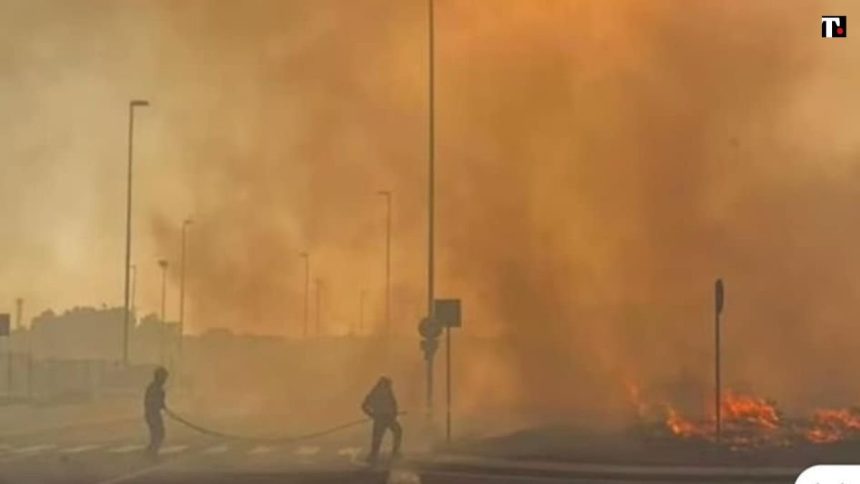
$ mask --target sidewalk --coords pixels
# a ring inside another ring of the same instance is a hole
[[[606,479],[653,480],[732,480],[793,482],[804,468],[778,467],[767,467],[671,466],[619,465],[547,462],[532,460],[517,460],[490,458],[456,454],[428,454],[410,459],[410,464],[419,469],[429,471],[438,471],[491,474],[499,474],[509,476],[550,477]]]

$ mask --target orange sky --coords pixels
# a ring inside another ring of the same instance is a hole
[[[857,7],[837,2],[799,2],[790,8],[770,2],[503,1],[487,2],[437,0],[439,296],[462,296],[472,332],[508,336],[505,345],[523,377],[567,367],[575,354],[607,372],[665,374],[661,353],[678,350],[672,372],[705,364],[712,279],[727,279],[730,342],[729,351],[739,351],[740,381],[757,381],[774,365],[813,380],[794,354],[829,354],[834,337],[843,352],[857,355],[858,343],[838,337],[854,331],[860,261],[854,217],[858,201],[856,86],[860,75],[854,36],[838,41],[819,38],[821,12],[853,14]],[[96,1],[4,0],[0,7],[0,148],[0,302],[25,296],[29,313],[51,307],[122,302],[127,99],[146,97],[154,106],[140,112],[137,130],[134,261],[140,266],[138,302],[147,311],[159,307],[158,258],[178,259],[180,221],[192,215],[189,328],[228,327],[257,332],[298,334],[302,311],[303,266],[297,252],[311,250],[314,276],[324,281],[324,324],[328,332],[345,332],[357,318],[360,289],[368,289],[370,325],[382,318],[384,206],[376,191],[385,187],[395,191],[394,312],[397,330],[410,333],[424,309],[426,133],[426,5],[420,1]],[[168,314],[175,319],[177,274],[172,272]],[[838,366],[828,358],[815,372]]]

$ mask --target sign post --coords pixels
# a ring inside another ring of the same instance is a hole
[[[451,359],[451,328],[461,327],[461,317],[460,300],[454,299],[441,299],[434,301],[434,312],[436,320],[441,326],[445,328],[446,340],[446,442],[450,444],[451,438],[451,406],[452,398]]]
[[[0,336],[5,337],[6,341],[7,365],[7,377],[6,382],[7,394],[11,396],[12,390],[12,368],[13,358],[12,356],[10,323],[11,319],[9,313],[2,313],[0,316]]]
[[[716,418],[715,423],[716,427],[715,429],[716,443],[721,443],[721,341],[720,320],[724,303],[724,288],[722,279],[717,278],[715,285],[715,414]]]

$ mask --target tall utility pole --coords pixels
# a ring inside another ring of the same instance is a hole
[[[16,299],[16,318],[15,329],[20,331],[22,329],[23,307],[24,299],[20,297]]]
[[[9,393],[11,394],[13,387],[14,369],[13,365],[14,359],[12,344],[12,340],[14,332],[11,330],[7,338],[9,344],[8,353],[8,383]],[[19,337],[21,336],[23,304],[23,299],[19,297],[15,300],[16,304],[16,316],[14,330],[19,331]]]
[[[389,190],[382,190],[377,193],[385,198],[387,212],[386,219],[386,254],[385,271],[386,283],[385,310],[386,336],[390,338],[391,332],[391,305],[390,301],[391,287],[391,222],[392,192]]]
[[[364,314],[365,302],[366,292],[363,288],[360,292],[360,312],[359,316],[358,335],[360,335],[363,333],[364,321]]]
[[[126,235],[125,272],[124,283],[124,306],[123,329],[123,347],[122,351],[123,359],[123,363],[128,367],[129,359],[129,330],[130,308],[129,304],[130,294],[131,229],[132,199],[133,148],[134,120],[135,107],[144,107],[149,106],[149,102],[145,100],[132,100],[129,104],[128,158],[127,189]]]
[[[159,335],[160,358],[162,366],[165,364],[164,337],[164,331],[166,323],[166,285],[168,261],[163,259],[158,261],[158,263],[162,270],[162,283],[161,306],[161,321]]]
[[[131,270],[131,294],[130,309],[132,314],[136,313],[136,307],[135,303],[136,299],[136,285],[137,267],[134,263],[130,268]]]
[[[194,222],[189,218],[183,221],[181,229],[181,250],[180,273],[180,290],[179,313],[179,348],[180,356],[182,353],[184,332],[185,296],[186,266],[187,238],[187,228]]]
[[[309,322],[309,304],[310,266],[309,262],[310,256],[308,252],[303,252],[299,255],[305,260],[305,269],[304,292],[304,312],[303,329],[302,333],[304,338],[308,338]]]
[[[724,301],[724,288],[722,279],[717,279],[715,285],[715,414],[716,418],[715,423],[715,432],[717,444],[721,441],[721,344],[721,333],[720,322]]]
[[[318,277],[316,280],[315,278],[316,296],[316,334],[318,338],[321,336],[321,314],[322,310],[321,305],[321,293],[322,285],[321,281]]]
[[[429,61],[428,67],[429,81],[429,95],[428,102],[429,106],[428,133],[428,247],[428,269],[427,273],[428,279],[427,287],[428,293],[428,318],[433,322],[434,300],[434,214],[435,192],[435,153],[434,72],[434,0],[428,0],[428,13],[429,23],[428,27]],[[433,408],[433,350],[426,356],[427,374],[427,384],[426,401],[428,416],[432,418]]]

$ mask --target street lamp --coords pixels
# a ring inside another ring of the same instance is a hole
[[[180,273],[180,292],[179,315],[179,331],[180,335],[179,346],[180,354],[182,351],[182,341],[184,333],[184,313],[186,266],[187,228],[194,223],[189,217],[182,222],[181,231],[181,250]]]
[[[125,273],[124,284],[124,308],[123,331],[123,362],[127,367],[129,362],[128,354],[129,350],[129,325],[130,309],[129,305],[130,293],[131,228],[132,196],[133,150],[134,118],[135,107],[145,107],[149,106],[149,102],[145,100],[132,100],[129,104],[128,159],[127,187],[126,236]]]
[[[358,336],[361,336],[363,332],[364,320],[364,310],[365,306],[366,290],[362,289],[360,292],[360,312],[359,317]]]
[[[305,271],[304,294],[304,308],[303,331],[303,337],[308,338],[309,309],[309,263],[310,255],[306,251],[299,254],[305,260]]]
[[[315,278],[316,294],[316,332],[318,339],[321,335],[321,296],[322,282],[318,277],[316,280]]]
[[[434,222],[435,186],[435,120],[434,43],[434,0],[428,0],[428,156],[428,237],[427,302],[428,306],[426,319],[430,325],[434,325]],[[428,418],[432,418],[433,410],[433,364],[435,352],[437,347],[435,338],[426,338],[422,346],[425,350],[426,370],[426,402]]]
[[[135,265],[130,265],[131,273],[131,294],[130,307],[131,313],[135,313],[136,290],[136,286],[137,266]]]
[[[386,336],[390,336],[391,330],[390,304],[391,282],[391,215],[392,193],[390,190],[382,190],[377,193],[385,198],[387,211],[386,220],[386,256],[385,269],[386,285],[385,308]]]
[[[161,363],[163,366],[165,361],[164,340],[164,332],[166,317],[166,283],[168,264],[168,260],[162,259],[158,261],[158,263],[162,270],[162,284],[161,307],[161,322],[159,334],[159,342]]]

